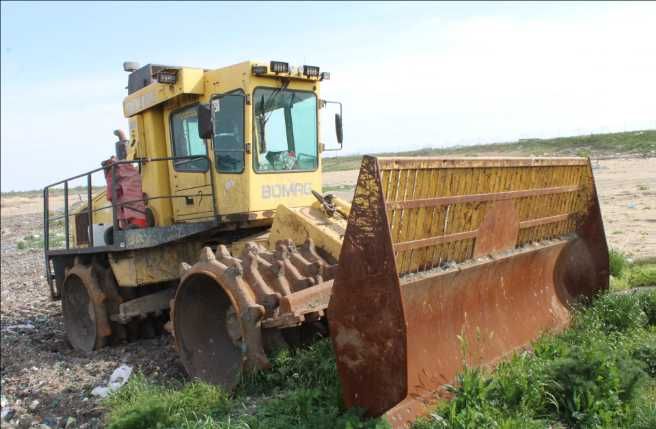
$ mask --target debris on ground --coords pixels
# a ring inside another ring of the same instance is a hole
[[[103,408],[99,406],[100,397],[90,395],[95,386],[105,385],[118,364],[126,364],[155,382],[185,379],[184,371],[179,361],[170,335],[109,347],[97,352],[84,353],[73,350],[66,340],[60,301],[51,301],[44,275],[42,248],[17,249],[15,244],[26,236],[41,233],[43,215],[37,212],[7,217],[5,200],[3,196],[2,220],[0,309],[1,355],[0,373],[2,380],[2,427],[17,428],[22,416],[24,425],[29,418],[31,427],[46,425],[52,428],[65,427],[67,420],[69,429],[102,427]]]
[[[94,388],[91,392],[92,395],[97,396],[103,398],[107,397],[110,393],[114,392],[121,388],[128,380],[133,371],[132,367],[124,364],[120,366],[114,370],[110,377],[109,382],[106,386],[98,386]]]

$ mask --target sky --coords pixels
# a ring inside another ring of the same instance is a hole
[[[344,149],[341,154],[366,153],[596,133],[656,128],[656,3],[327,3],[157,3],[71,3],[1,2],[1,191],[30,190],[97,167],[114,152],[114,128],[128,129],[121,103],[126,94],[127,74],[122,69],[122,61],[216,68],[247,60],[281,60],[296,64],[311,64],[331,73],[331,80],[322,84],[322,98],[344,102]]]

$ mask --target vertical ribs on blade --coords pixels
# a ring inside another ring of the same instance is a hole
[[[563,329],[569,323],[571,302],[583,296],[588,297],[608,287],[608,260],[606,243],[590,163],[583,158],[507,158],[491,159],[469,158],[386,158],[364,157],[357,184],[328,312],[345,405],[362,407],[372,416],[384,414],[393,427],[404,427],[443,396],[445,384],[453,383],[463,365],[488,366],[529,343],[545,331]]]

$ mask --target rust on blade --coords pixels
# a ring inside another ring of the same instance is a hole
[[[519,219],[518,214],[511,200],[502,200],[496,202],[489,207],[485,214],[477,232],[474,249],[473,256],[475,258],[507,250],[514,248],[519,231]]]
[[[281,298],[279,309],[280,313],[293,313],[297,315],[302,315],[311,312],[323,310],[327,307],[331,293],[333,284],[333,280],[329,280],[310,288],[308,288]]]
[[[346,233],[340,256],[337,273],[328,309],[328,313],[332,340],[335,351],[345,405],[349,407],[357,405],[368,410],[371,415],[379,415],[404,398],[407,392],[406,334],[399,279],[396,273],[389,229],[387,223],[377,162],[375,158],[364,156],[353,201]]]
[[[305,320],[305,316],[310,313],[317,313],[322,316],[328,305],[332,291],[333,283],[333,279],[283,297],[280,300],[278,312],[275,316],[262,321],[262,328],[283,327],[291,327],[300,325]]]
[[[370,416],[383,414],[393,427],[404,427],[442,396],[444,384],[453,383],[463,364],[463,341],[467,352],[465,359],[471,365],[490,365],[529,343],[544,331],[561,329],[569,324],[571,303],[583,296],[589,297],[608,287],[608,260],[606,243],[591,168],[587,160],[578,158],[448,159],[364,158],[354,198],[328,312],[345,405],[365,408]]]
[[[518,227],[521,229],[525,229],[547,224],[551,223],[555,223],[567,220],[575,214],[569,213],[565,213],[563,214],[557,215],[540,218],[532,219],[520,222]]]

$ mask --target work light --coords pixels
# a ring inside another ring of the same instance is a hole
[[[252,68],[252,73],[255,75],[263,75],[267,74],[268,71],[267,66],[258,65],[254,65]]]
[[[166,84],[175,84],[177,81],[177,72],[175,71],[160,71],[157,75],[157,80],[159,83]]]
[[[318,66],[304,65],[303,66],[303,75],[307,76],[308,77],[319,77],[320,69]]]
[[[285,62],[275,61],[271,61],[270,64],[270,70],[274,73],[289,73],[289,64]]]

